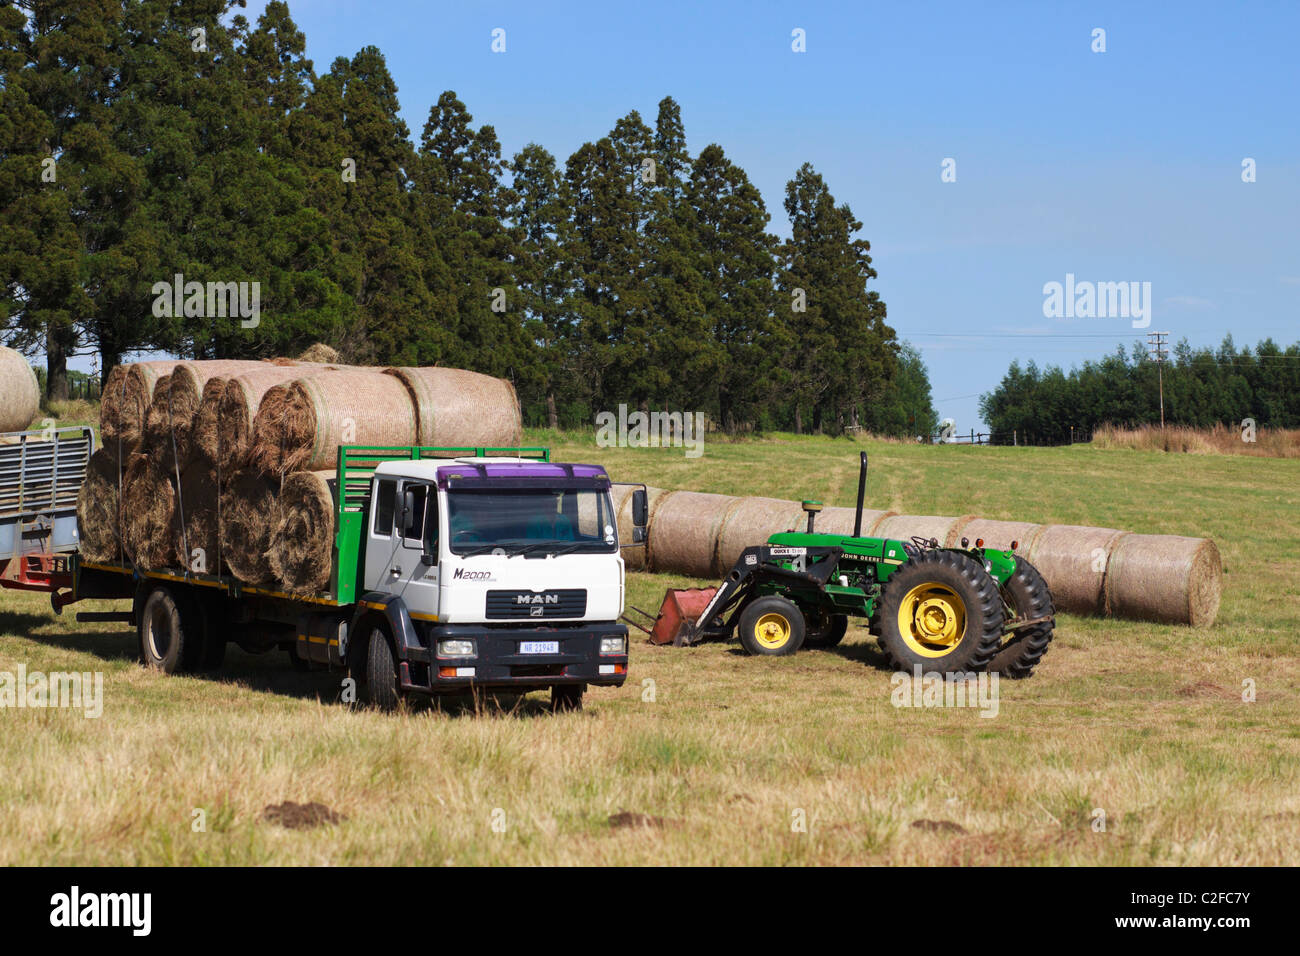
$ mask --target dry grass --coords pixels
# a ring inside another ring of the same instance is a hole
[[[1300,808],[1300,668],[1293,647],[1300,611],[1300,463],[1227,456],[1202,459],[1091,448],[1015,449],[869,444],[778,436],[759,442],[708,445],[698,461],[671,449],[598,449],[587,438],[532,432],[525,441],[553,446],[557,460],[605,462],[619,479],[643,479],[661,487],[852,503],[858,447],[872,452],[870,505],[921,514],[972,510],[998,517],[1213,536],[1228,570],[1219,622],[1208,630],[1063,615],[1052,648],[1032,680],[1002,683],[998,717],[957,709],[897,709],[890,705],[891,676],[864,630],[853,627],[839,652],[804,652],[791,659],[748,659],[726,644],[687,650],[634,643],[628,685],[591,691],[583,713],[550,717],[539,693],[478,715],[467,702],[388,716],[335,704],[340,675],[293,672],[279,653],[257,658],[232,649],[225,673],[213,678],[170,678],[138,668],[127,628],[52,617],[41,597],[0,592],[0,670],[103,670],[104,714],[95,721],[71,710],[3,710],[7,743],[0,754],[0,864],[710,864],[1283,864],[1300,863],[1294,834]],[[628,603],[653,610],[666,587],[698,584],[690,579],[631,574]],[[296,829],[267,807],[319,803]],[[1257,700],[1242,702],[1244,680],[1255,682]],[[1091,827],[1096,808],[1106,812],[1105,833]],[[205,811],[206,831],[194,831],[195,809]]]
[[[1126,428],[1109,425],[1100,426],[1094,430],[1091,442],[1094,447],[1110,449],[1116,448],[1199,454],[1232,454],[1279,458],[1300,458],[1300,429],[1260,429],[1255,432],[1254,441],[1244,440],[1244,429],[1217,424],[1210,428],[1194,428],[1181,426]]]

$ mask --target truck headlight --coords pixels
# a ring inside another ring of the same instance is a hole
[[[621,637],[606,637],[601,639],[600,644],[600,655],[622,655],[626,653],[626,638]]]
[[[437,645],[437,654],[441,657],[475,657],[475,648],[474,641],[465,639],[440,640]]]

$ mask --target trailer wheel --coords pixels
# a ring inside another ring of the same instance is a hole
[[[797,606],[788,600],[777,596],[767,596],[751,601],[740,615],[738,633],[742,646],[750,655],[783,656],[795,653],[804,642],[806,629],[804,616]]]
[[[803,646],[816,649],[827,649],[838,645],[846,634],[849,618],[844,614],[831,614],[820,608],[809,612],[805,612],[806,630]]]
[[[365,670],[366,675],[365,688],[366,700],[384,710],[395,710],[400,703],[401,697],[394,654],[386,633],[378,626],[371,630]]]
[[[989,670],[1016,679],[1028,677],[1046,652],[1053,636],[1054,624],[1052,619],[1039,624],[1009,632],[1008,638],[988,666]],[[1019,619],[1054,618],[1054,606],[1048,585],[1039,571],[1023,557],[1016,556],[1016,571],[1001,588],[1004,599]]]
[[[1003,606],[997,584],[979,561],[960,551],[926,550],[915,555],[884,582],[879,607],[873,618],[873,631],[894,667],[910,672],[918,666],[944,673],[983,670],[999,650],[1004,619]]]
[[[583,699],[586,688],[586,684],[577,684],[575,685],[554,685],[551,689],[550,709],[555,713],[581,711],[583,706]]]
[[[193,615],[184,606],[184,602],[167,587],[157,586],[150,590],[143,602],[137,616],[137,631],[139,642],[140,659],[146,668],[160,670],[169,675],[185,671],[187,658],[192,657],[192,650],[187,647],[187,633],[193,625]],[[199,640],[192,633],[191,646]]]

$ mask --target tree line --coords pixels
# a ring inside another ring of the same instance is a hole
[[[1014,432],[1022,442],[1027,434],[1036,443],[1063,443],[1102,424],[1137,426],[1159,423],[1162,379],[1165,423],[1203,428],[1219,423],[1238,426],[1249,417],[1260,428],[1300,428],[1300,344],[1282,348],[1268,338],[1252,347],[1237,348],[1229,334],[1217,349],[1193,349],[1185,338],[1179,342],[1161,368],[1140,343],[1127,350],[1120,345],[1113,354],[1067,371],[1053,365],[1041,370],[1032,360],[1025,367],[1014,361],[996,389],[980,398],[980,414],[990,424],[997,442],[1010,444]]]
[[[590,424],[595,412],[619,405],[704,411],[722,427],[929,434],[935,421],[924,365],[888,325],[862,223],[808,163],[796,170],[783,195],[791,236],[784,242],[768,231],[771,217],[757,188],[717,143],[691,156],[678,103],[666,96],[649,122],[634,110],[562,162],[535,142],[506,158],[492,125],[479,124],[452,90],[434,103],[416,140],[400,117],[397,87],[380,51],[371,45],[317,73],[285,3],[273,0],[254,25],[235,13],[235,0],[73,0],[59,4],[22,0],[0,7],[0,313],[7,343],[46,356],[47,395],[66,395],[70,356],[97,352],[104,373],[130,351],[157,350],[197,358],[288,355],[316,340],[336,346],[345,362],[460,366],[513,380],[529,423]],[[154,286],[179,275],[187,282],[259,282],[261,322],[151,307]]]

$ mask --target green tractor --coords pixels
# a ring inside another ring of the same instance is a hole
[[[868,457],[862,455],[854,535],[816,533],[817,502],[807,501],[808,531],[772,534],[766,544],[747,548],[694,622],[683,621],[672,642],[681,645],[736,636],[748,654],[791,655],[802,647],[827,648],[837,645],[846,633],[849,617],[864,618],[895,669],[944,673],[991,671],[1014,679],[1028,676],[1047,650],[1054,630],[1054,606],[1046,581],[1028,560],[1011,550],[997,550],[963,539],[961,548],[942,548],[937,540],[914,537],[908,541],[860,536]]]

